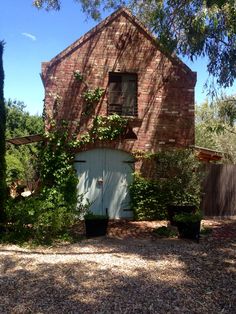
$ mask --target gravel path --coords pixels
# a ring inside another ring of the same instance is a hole
[[[102,238],[84,240],[79,243],[51,248],[26,249],[11,245],[0,245],[0,263],[1,267],[0,286],[0,313],[116,313],[231,313],[236,313],[236,240],[225,239],[208,241],[202,241],[198,244],[193,242],[176,239],[123,239],[100,237]]]

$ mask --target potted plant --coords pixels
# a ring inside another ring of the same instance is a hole
[[[194,239],[198,242],[199,242],[200,234],[200,228],[202,217],[201,211],[197,211],[193,213],[183,213],[176,214],[173,218],[173,219],[176,223],[178,230],[180,238],[183,238]]]
[[[196,205],[184,204],[186,205],[180,204],[172,204],[167,206],[167,210],[168,220],[169,220],[171,225],[174,226],[176,226],[177,225],[175,220],[174,219],[175,215],[185,213],[190,213],[192,214],[197,211],[195,210],[197,209]]]
[[[89,237],[103,236],[106,235],[107,231],[108,221],[109,219],[107,215],[95,214],[90,211],[88,211],[84,216],[86,232],[86,236]]]

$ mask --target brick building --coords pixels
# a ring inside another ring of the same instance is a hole
[[[115,113],[129,118],[129,131],[136,136],[128,139],[109,142],[100,142],[83,148],[83,152],[78,151],[75,157],[75,165],[80,179],[78,188],[81,192],[85,192],[92,203],[92,211],[99,213],[107,212],[111,218],[132,217],[129,207],[129,198],[127,185],[131,182],[132,165],[134,159],[131,153],[138,150],[152,152],[171,147],[188,147],[194,144],[194,88],[196,81],[196,73],[191,71],[185,64],[176,57],[167,54],[148,30],[125,8],[121,8],[103,21],[58,55],[49,62],[44,62],[42,66],[42,78],[45,88],[45,102],[46,126],[49,127],[49,118],[53,117],[57,121],[63,119],[68,121],[70,130],[76,130],[79,124],[78,136],[86,131],[91,124],[94,115],[107,115]],[[105,89],[103,95],[99,102],[88,111],[83,96],[86,90],[98,88]],[[75,80],[75,72],[82,76],[83,80]]]

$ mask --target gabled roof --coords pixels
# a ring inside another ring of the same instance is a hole
[[[127,19],[137,27],[142,30],[149,40],[153,42],[153,43],[157,48],[159,50],[168,58],[174,63],[180,66],[187,72],[193,73],[189,67],[179,59],[176,55],[172,55],[167,52],[160,44],[151,32],[145,27],[143,23],[138,20],[127,8],[122,7],[116,11],[109,16],[73,43],[48,62],[43,62],[43,67],[50,67],[58,63],[72,53],[77,49],[83,44],[94,36],[111,23],[121,15],[125,16]]]

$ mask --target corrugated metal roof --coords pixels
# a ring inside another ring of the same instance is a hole
[[[9,143],[16,145],[20,145],[29,144],[42,141],[44,140],[44,136],[41,134],[37,134],[33,135],[29,135],[21,137],[17,137],[5,140]]]

